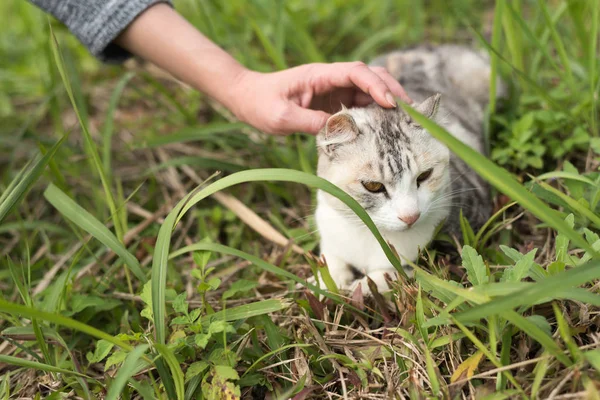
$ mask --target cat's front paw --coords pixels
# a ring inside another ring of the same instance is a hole
[[[386,274],[392,280],[397,280],[398,276],[396,270],[392,268],[388,268],[384,269],[378,270],[369,273],[362,278],[352,281],[340,289],[347,290],[352,293],[360,286],[362,292],[364,296],[371,296],[372,292],[368,280],[371,279],[376,286],[379,293],[383,293],[391,290],[391,289],[386,279]]]

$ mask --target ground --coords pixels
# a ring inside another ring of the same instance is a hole
[[[449,398],[599,398],[599,240],[598,109],[598,1],[384,1],[176,1],[176,7],[195,25],[251,69],[269,71],[308,62],[368,60],[388,50],[421,43],[459,42],[488,50],[496,71],[511,87],[510,100],[489,108],[490,158],[481,160],[459,148],[452,148],[494,186],[495,216],[476,233],[464,222],[460,241],[441,236],[419,259],[415,278],[392,282],[393,292],[365,300],[361,295],[321,292],[303,281],[321,267],[313,217],[315,189],[325,184],[313,179],[316,157],[314,139],[305,135],[272,138],[238,122],[214,102],[143,63],[131,61],[124,66],[105,66],[93,59],[65,29],[25,2],[10,0],[0,3],[1,15],[12,15],[0,28],[0,398],[328,399]],[[432,134],[444,142],[446,133],[431,127]]]

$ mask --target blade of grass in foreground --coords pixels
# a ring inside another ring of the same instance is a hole
[[[50,372],[60,373],[68,375],[72,375],[83,378],[92,379],[92,378],[86,375],[73,371],[38,362],[27,360],[21,358],[5,355],[0,354],[0,362],[21,367],[35,369]]]
[[[137,373],[144,365],[139,362],[140,358],[144,355],[149,346],[150,345],[143,344],[138,346],[128,354],[111,384],[106,397],[106,400],[117,400],[123,389],[127,383],[128,379]]]
[[[64,142],[68,136],[68,132],[59,140],[54,144],[50,150],[34,164],[34,166],[27,170],[28,165],[17,175],[0,198],[0,223],[17,206],[35,182],[36,182],[43,172],[46,166]]]
[[[520,306],[526,306],[534,304],[538,299],[559,295],[564,291],[569,288],[581,285],[592,280],[600,278],[600,261],[593,261],[584,265],[567,270],[539,281],[509,295],[501,297],[464,311],[454,314],[454,317],[461,322],[472,322],[488,316],[502,313],[513,309]]]
[[[44,192],[44,197],[62,214],[80,228],[89,233],[119,256],[140,281],[144,284],[147,280],[137,260],[121,243],[112,233],[109,229],[88,212],[76,203],[56,186],[51,183]]]
[[[117,208],[111,190],[110,185],[103,168],[94,142],[88,130],[87,124],[77,104],[70,81],[66,72],[64,60],[59,48],[58,42],[50,24],[51,44],[54,55],[55,61],[67,93],[80,125],[86,145],[89,150],[92,161],[103,187],[107,204],[109,208],[111,216],[114,216],[114,225],[117,236],[121,241],[125,233],[121,225],[120,220],[117,216]]]
[[[511,174],[491,161],[486,157],[460,141],[444,129],[418,112],[408,105],[402,104],[402,106],[413,119],[422,126],[434,137],[443,143],[482,177],[500,191],[514,200],[542,221],[569,238],[575,244],[589,252],[596,257],[600,256],[583,237],[572,228],[553,210],[523,187]]]
[[[155,346],[158,351],[162,356],[171,371],[171,375],[174,381],[175,385],[175,389],[178,400],[184,400],[184,376],[179,363],[175,357],[175,356],[170,348],[163,344],[156,343]]]
[[[52,323],[58,325],[73,329],[97,338],[105,340],[125,350],[132,351],[133,347],[126,343],[93,327],[67,317],[57,314],[50,313],[10,302],[0,299],[0,311],[21,317],[34,318],[47,321]]]
[[[407,277],[399,259],[381,235],[372,220],[360,205],[354,199],[339,188],[326,180],[319,177],[296,170],[284,169],[255,169],[257,170],[243,171],[230,175],[202,189],[198,188],[180,201],[176,206],[167,216],[159,232],[153,256],[152,273],[152,286],[153,314],[156,332],[157,343],[165,343],[166,333],[165,318],[166,314],[165,297],[165,290],[167,267],[170,246],[171,234],[178,221],[182,218],[189,209],[203,199],[223,189],[240,183],[262,181],[278,181],[299,183],[322,190],[338,198],[350,208],[365,224],[371,231],[379,243],[390,262],[402,276]],[[316,292],[326,294],[313,285],[310,289]],[[298,277],[290,274],[289,278],[298,281]]]

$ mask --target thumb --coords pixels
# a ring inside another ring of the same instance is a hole
[[[312,110],[303,108],[297,105],[293,105],[290,109],[285,117],[285,124],[281,129],[287,133],[302,132],[314,135],[316,135],[326,123],[331,114],[322,111]]]

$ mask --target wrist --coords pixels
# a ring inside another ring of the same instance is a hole
[[[240,68],[230,74],[224,80],[227,84],[221,84],[219,88],[219,93],[213,97],[222,104],[234,114],[240,121],[248,123],[249,121],[246,109],[248,104],[252,101],[253,91],[253,83],[262,74],[248,69],[240,65]]]

